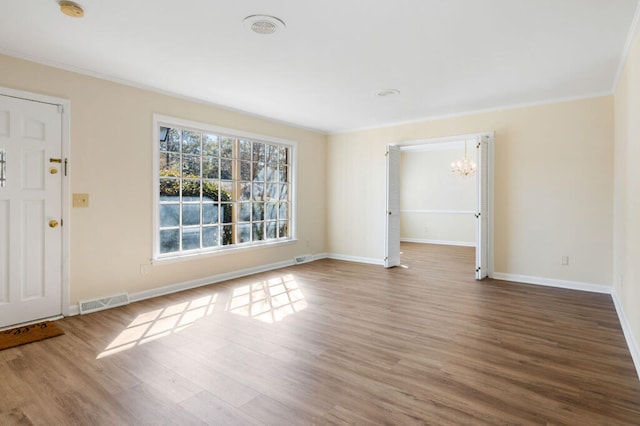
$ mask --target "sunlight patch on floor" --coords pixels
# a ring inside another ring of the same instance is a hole
[[[141,314],[136,317],[127,328],[123,331],[98,355],[97,359],[112,355],[178,332],[192,325],[198,320],[212,314],[218,295],[205,296]]]
[[[285,275],[280,277],[250,284],[234,289],[232,296],[227,305],[227,311],[239,315],[252,318],[264,322],[272,324],[280,321],[286,317],[301,311],[307,307],[307,303],[303,294],[297,283],[292,275]]]

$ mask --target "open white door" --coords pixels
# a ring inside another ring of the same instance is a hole
[[[55,105],[0,95],[0,327],[22,323],[59,315],[62,311],[62,209],[61,198],[63,167],[61,110]]]
[[[481,280],[489,275],[488,259],[489,255],[489,240],[488,229],[490,212],[489,207],[488,181],[489,177],[489,136],[480,136],[477,145],[477,171],[478,169],[477,179],[478,203],[476,217],[477,221],[476,228],[477,237],[476,256],[476,279]]]
[[[386,155],[386,179],[387,177],[386,210],[385,255],[384,264],[385,268],[388,268],[400,265],[400,149],[398,146],[388,145]]]

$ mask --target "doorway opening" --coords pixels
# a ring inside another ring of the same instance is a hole
[[[386,201],[385,268],[401,265],[401,242],[426,243],[475,247],[475,275],[478,280],[492,276],[493,242],[493,146],[494,134],[491,132],[394,143],[387,145],[387,170]],[[457,152],[460,157],[465,144],[470,147],[469,158],[477,164],[477,170],[473,176],[451,176],[450,165]],[[421,165],[401,160],[411,157],[411,153],[416,153],[414,160],[431,156],[430,163]],[[402,164],[407,169],[411,167],[416,170],[404,173],[404,179],[410,182],[402,182],[401,174],[404,170]],[[402,195],[413,198],[413,203],[401,203]],[[472,199],[460,200],[470,194]]]

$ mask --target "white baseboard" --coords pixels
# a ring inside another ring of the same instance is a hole
[[[639,380],[640,378],[640,347],[634,338],[634,337],[628,322],[621,303],[618,297],[617,293],[614,288],[611,294],[621,327],[635,367]]]
[[[370,258],[360,257],[345,255],[334,253],[327,253],[326,258],[346,261],[353,262],[370,264],[377,265],[384,265],[384,261],[379,259],[374,259]]]
[[[224,281],[259,273],[294,265],[294,259],[275,263],[259,266],[198,279],[166,286],[156,288],[140,292],[133,293],[129,294],[130,302],[135,302],[174,293]],[[69,317],[80,314],[78,304],[69,306]],[[326,255],[314,255],[312,260],[315,260],[326,257]]]
[[[553,287],[560,288],[584,291],[607,294],[612,294],[612,287],[599,284],[570,281],[545,278],[521,275],[505,273],[495,272],[490,277],[499,280],[512,281],[516,282]]]
[[[400,242],[406,242],[426,244],[448,245],[453,246],[476,247],[476,243],[474,242],[451,241],[445,240],[422,239],[414,238],[401,238]]]

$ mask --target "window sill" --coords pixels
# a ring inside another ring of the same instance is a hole
[[[159,257],[152,259],[151,264],[154,265],[158,265],[174,263],[186,261],[199,260],[206,258],[240,253],[252,251],[260,249],[271,248],[295,244],[299,240],[293,238],[281,241],[268,242],[250,245],[229,247],[217,249],[212,251],[188,253],[177,255],[167,255],[164,257]]]

